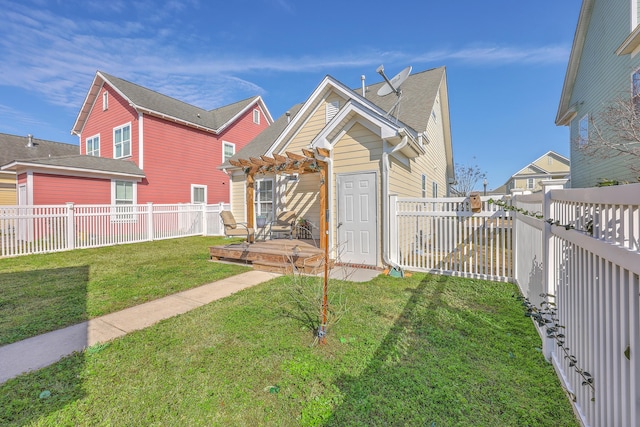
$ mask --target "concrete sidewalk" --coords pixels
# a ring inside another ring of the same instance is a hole
[[[64,357],[98,343],[106,342],[152,325],[160,321],[186,312],[232,294],[241,290],[267,281],[279,276],[279,274],[253,270],[126,309],[62,329],[40,335],[0,347],[0,384],[23,373],[49,366]],[[379,271],[373,270],[337,267],[331,270],[331,278],[356,282],[369,281],[379,274]]]
[[[49,366],[64,357],[98,343],[109,341],[136,330],[143,329],[160,321],[186,312],[249,287],[265,282],[280,275],[272,273],[254,270],[208,284],[110,314],[62,329],[40,335],[0,347],[0,384],[23,373]]]

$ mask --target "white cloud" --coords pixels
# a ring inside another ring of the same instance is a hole
[[[180,31],[184,24],[173,16],[184,8],[198,8],[197,2],[185,3],[170,0],[163,6],[147,1],[136,2],[136,8],[144,10],[148,19],[144,21],[103,19],[95,12],[92,19],[75,20],[43,7],[38,8],[19,5],[0,0],[0,21],[4,22],[0,30],[0,85],[17,87],[43,94],[51,103],[75,110],[82,101],[97,69],[205,108],[223,105],[251,95],[264,93],[263,89],[249,80],[249,76],[264,72],[299,73],[350,68],[372,68],[383,62],[439,64],[456,61],[469,64],[489,65],[567,63],[569,46],[549,46],[525,48],[505,46],[478,46],[427,51],[421,53],[362,50],[357,55],[350,52],[322,55],[287,55],[269,56],[220,53],[218,47],[194,43],[201,40],[198,35]],[[105,13],[127,16],[123,2],[114,1]],[[293,8],[287,0],[274,0],[277,6],[291,12]],[[93,2],[86,5],[89,11],[101,2]]]

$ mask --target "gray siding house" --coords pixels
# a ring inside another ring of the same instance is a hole
[[[622,102],[632,106],[634,102],[640,104],[640,24],[638,0],[583,0],[556,119],[557,126],[570,126],[571,187],[591,187],[604,180],[616,180],[622,182],[637,182],[640,157],[622,154],[617,150],[608,148],[602,141],[623,142],[615,133],[609,132],[603,120],[612,106]],[[598,144],[605,149],[596,150]],[[636,125],[640,127],[640,119]]]

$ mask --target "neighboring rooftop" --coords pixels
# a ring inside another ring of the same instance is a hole
[[[39,139],[31,136],[22,136],[0,133],[0,166],[7,164],[17,159],[27,160],[54,157],[74,155],[79,154],[80,150],[78,145],[70,144]]]
[[[145,176],[144,172],[134,163],[128,160],[114,159],[94,156],[78,155],[33,159],[17,159],[3,167],[4,170],[13,170],[19,165],[24,165],[37,166],[49,169],[77,170],[102,172],[114,174],[141,177]]]
[[[98,71],[91,86],[71,132],[77,134],[81,132],[84,125],[98,94],[104,83],[112,87],[130,103],[132,107],[150,114],[171,119],[218,133],[222,130],[237,116],[256,102],[260,103],[264,109],[267,120],[273,121],[260,96],[251,97],[216,109],[208,110],[195,106],[101,71]]]

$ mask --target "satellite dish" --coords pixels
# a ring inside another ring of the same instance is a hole
[[[412,66],[408,66],[390,80],[386,76],[384,73],[384,68],[382,64],[376,71],[384,78],[386,84],[381,87],[380,88],[377,93],[378,96],[385,96],[393,92],[398,96],[400,96],[400,87],[408,77],[412,70]]]

